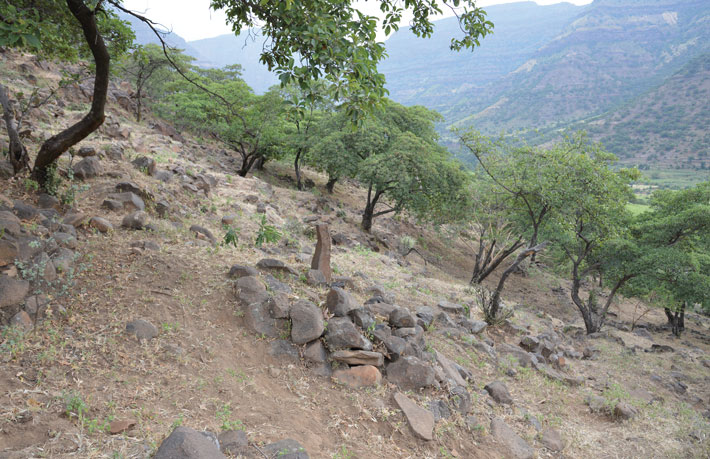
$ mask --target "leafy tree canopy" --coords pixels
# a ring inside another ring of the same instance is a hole
[[[377,64],[385,55],[385,46],[375,37],[380,26],[386,35],[397,30],[406,10],[412,13],[411,29],[417,36],[430,37],[433,31],[432,19],[444,8],[456,8],[464,37],[451,40],[451,49],[473,48],[479,44],[479,40],[492,30],[493,24],[485,20],[485,11],[475,6],[475,0],[408,0],[404,2],[393,0],[378,0],[383,19],[364,14],[355,8],[353,0],[305,0],[301,1],[251,0],[211,0],[211,8],[225,11],[235,33],[240,34],[244,28],[261,27],[265,40],[261,61],[271,70],[275,70],[284,84],[293,81],[305,89],[311,80],[326,78],[331,84],[334,99],[346,102],[348,115],[353,121],[362,121],[364,113],[377,106],[386,93],[384,76],[377,71]]]

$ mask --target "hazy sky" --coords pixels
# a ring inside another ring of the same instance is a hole
[[[171,29],[180,36],[189,41],[217,36],[222,34],[231,33],[231,28],[225,24],[225,18],[224,14],[209,9],[210,0],[124,0],[124,6],[138,12],[144,12],[151,19]],[[376,15],[379,11],[375,2],[359,1],[363,5],[361,9],[369,14]],[[508,3],[520,0],[479,0],[476,5],[487,6],[495,4]],[[537,4],[544,5],[560,3],[560,0],[536,0]],[[580,5],[591,3],[592,0],[568,0],[568,2]]]

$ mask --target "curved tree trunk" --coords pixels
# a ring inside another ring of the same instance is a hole
[[[97,26],[95,14],[82,0],[66,0],[67,5],[72,14],[78,21],[82,29],[86,41],[91,51],[95,61],[96,69],[91,109],[80,121],[48,139],[42,145],[36,159],[32,175],[43,187],[47,179],[47,169],[54,161],[71,147],[81,141],[101,126],[105,118],[104,112],[108,91],[110,56]]]
[[[12,165],[14,174],[16,175],[25,168],[29,168],[29,157],[26,149],[19,135],[10,103],[9,94],[6,88],[0,84],[0,104],[2,107],[3,115],[9,139],[9,158]]]
[[[548,243],[544,242],[534,247],[528,248],[522,251],[511,264],[502,274],[498,284],[490,301],[489,310],[489,319],[495,321],[498,315],[498,311],[500,306],[500,297],[507,279],[512,272],[514,272],[522,261],[531,256],[544,249],[547,244]]]

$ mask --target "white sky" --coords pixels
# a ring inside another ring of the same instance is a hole
[[[151,19],[171,29],[177,34],[189,41],[212,37],[224,34],[231,33],[231,28],[225,24],[225,15],[220,12],[213,11],[209,8],[210,0],[124,0],[123,5],[129,9],[146,14]],[[380,12],[375,2],[367,2],[360,0],[361,10],[372,15],[376,15]],[[509,3],[521,0],[478,0],[477,6],[487,6],[496,4]],[[534,0],[540,5],[547,5],[561,2],[560,0]],[[590,4],[592,0],[566,0],[570,3],[578,5]],[[444,17],[453,15],[449,13],[442,16]]]

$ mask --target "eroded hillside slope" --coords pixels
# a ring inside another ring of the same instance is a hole
[[[77,170],[84,179],[62,184],[59,194],[65,203],[37,194],[25,176],[0,182],[2,238],[14,252],[2,252],[0,314],[4,326],[0,348],[0,457],[151,457],[176,426],[211,432],[227,455],[249,457],[375,458],[622,457],[707,457],[709,452],[710,320],[692,314],[682,340],[671,339],[662,314],[630,301],[615,306],[613,323],[599,335],[586,337],[568,296],[568,284],[543,265],[511,281],[505,297],[516,313],[506,325],[488,328],[480,319],[475,292],[468,288],[469,255],[465,246],[403,218],[378,220],[372,235],[359,231],[358,222],[365,192],[352,183],[339,184],[332,196],[324,191],[325,178],[308,170],[314,189],[296,192],[288,165],[275,163],[248,179],[235,176],[235,159],[213,144],[200,142],[158,120],[135,125],[124,108],[130,87],[113,87],[108,122],[76,150],[87,158],[61,157],[59,171]],[[43,138],[83,114],[88,102],[80,86],[61,91],[62,103],[54,102],[31,113],[27,144],[34,153]],[[27,55],[4,54],[1,77],[15,92],[58,80],[57,68]],[[308,271],[316,242],[314,223],[330,225],[335,290],[323,284]],[[278,242],[254,247],[262,220],[284,234]],[[345,350],[374,365],[376,372],[357,375],[363,361],[346,361]],[[399,249],[405,236],[415,241],[419,254],[402,255]],[[236,245],[221,245],[229,227],[239,231]],[[338,326],[349,330],[347,345],[335,345]],[[379,384],[350,387],[372,376]],[[219,455],[211,439],[205,447]]]

